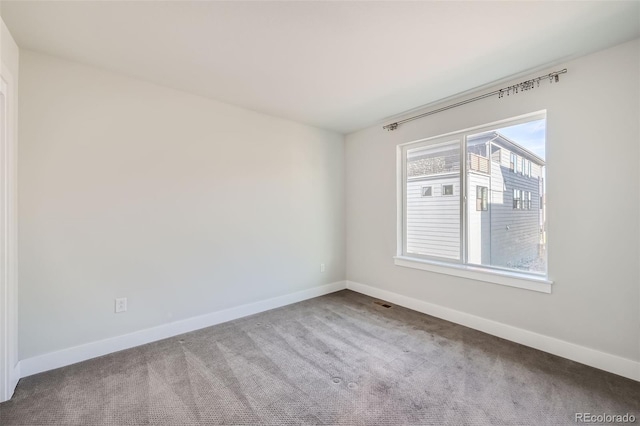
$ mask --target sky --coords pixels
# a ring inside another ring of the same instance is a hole
[[[545,151],[546,119],[541,119],[522,124],[496,129],[500,133],[522,146],[533,152],[546,161]]]

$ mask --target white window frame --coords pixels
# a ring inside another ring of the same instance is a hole
[[[467,199],[467,166],[465,161],[467,152],[466,139],[470,134],[493,130],[497,128],[521,124],[540,119],[547,119],[545,110],[448,133],[397,145],[397,251],[394,260],[395,265],[460,277],[472,280],[486,282],[546,293],[551,293],[552,282],[547,275],[530,273],[493,267],[468,264],[466,247],[467,235],[467,203],[476,201]],[[459,141],[461,150],[460,191],[460,256],[459,260],[438,258],[408,253],[406,243],[406,192],[407,176],[405,159],[407,150],[423,146],[431,146],[454,141]]]
[[[518,210],[522,209],[522,190],[515,188],[513,190],[513,199],[512,210]]]
[[[476,211],[488,211],[489,205],[489,194],[488,187],[480,185],[476,185]],[[480,209],[478,209],[478,201],[480,201]],[[480,197],[477,196],[480,195]]]
[[[455,185],[453,184],[442,184],[441,193],[442,196],[455,196]],[[445,187],[451,187],[451,192],[450,194],[446,194],[445,191]]]

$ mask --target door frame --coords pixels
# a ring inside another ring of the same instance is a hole
[[[0,139],[0,402],[10,399],[14,391],[20,376],[18,357],[18,324],[17,251],[17,121],[16,100],[17,92],[14,78],[4,63],[0,63],[0,89],[4,96],[4,104],[0,109],[4,123],[1,130]]]

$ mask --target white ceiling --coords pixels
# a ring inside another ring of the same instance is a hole
[[[19,46],[138,77],[153,82],[288,119],[346,133],[377,123],[388,117],[521,72],[595,51],[640,36],[640,2],[517,2],[396,2],[221,2],[187,1],[17,2],[2,0],[0,13]]]

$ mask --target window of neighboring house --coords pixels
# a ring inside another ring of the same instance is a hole
[[[522,191],[518,189],[514,189],[513,192],[513,209],[521,209],[522,207]]]
[[[540,229],[545,230],[545,214],[521,215],[517,210],[531,209],[531,198],[543,197],[544,185],[540,183],[535,191],[521,189],[518,178],[498,167],[483,173],[476,169],[472,161],[462,159],[472,155],[491,163],[495,154],[505,148],[510,154],[510,171],[529,173],[531,160],[523,161],[523,157],[510,152],[514,149],[530,151],[530,158],[540,158],[541,163],[536,165],[536,173],[540,172],[539,182],[543,182],[544,170],[546,113],[538,113],[521,118],[504,121],[501,126],[485,126],[400,145],[398,149],[402,193],[399,202],[399,231],[397,265],[406,266],[463,276],[504,284],[527,288],[538,285],[546,289],[546,235],[540,236]],[[474,270],[465,269],[466,265],[474,265]],[[424,198],[432,195],[441,195],[446,197]],[[531,280],[521,286],[522,279]],[[488,147],[483,151],[478,147]]]
[[[488,188],[483,186],[476,186],[476,211],[488,211]]]

